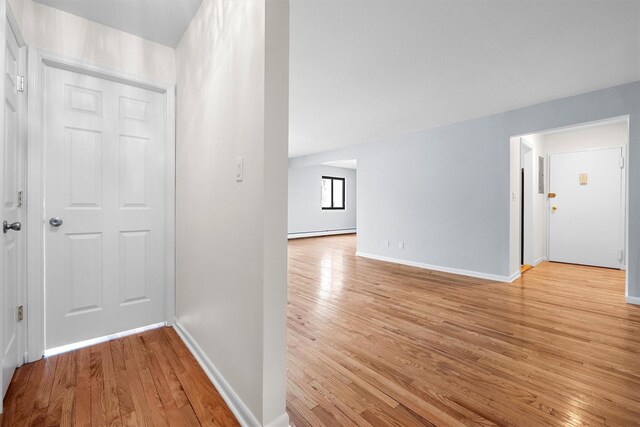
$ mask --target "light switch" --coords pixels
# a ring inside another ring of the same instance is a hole
[[[241,182],[239,181],[243,181],[243,158],[241,157],[237,157],[236,160],[236,181]]]

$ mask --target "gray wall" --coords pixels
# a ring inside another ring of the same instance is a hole
[[[290,159],[290,166],[301,166],[348,158],[357,158],[359,186],[358,251],[410,261],[507,277],[514,273],[509,266],[510,244],[510,204],[515,203],[510,196],[510,137],[629,114],[630,138],[629,148],[630,200],[629,296],[640,296],[638,268],[640,261],[640,81],[610,88],[403,136],[334,151]],[[399,250],[397,241],[405,241],[405,250]],[[391,240],[391,247],[385,247],[383,240]]]
[[[356,229],[357,207],[356,189],[357,185],[356,170],[321,165],[299,168],[289,168],[288,221],[288,233],[305,233],[351,229]],[[346,178],[345,210],[321,210],[321,180],[322,176],[330,176]]]

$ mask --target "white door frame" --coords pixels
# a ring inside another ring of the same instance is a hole
[[[166,163],[165,182],[165,295],[164,321],[168,324],[173,324],[175,308],[175,86],[151,81],[64,57],[42,50],[29,48],[29,74],[28,113],[29,123],[27,165],[28,184],[27,189],[27,262],[28,266],[26,319],[27,323],[28,337],[25,359],[29,362],[36,361],[44,355],[45,344],[44,248],[44,211],[43,207],[44,193],[44,83],[45,67],[54,67],[142,88],[163,94],[165,98],[166,129],[165,134],[165,159]]]

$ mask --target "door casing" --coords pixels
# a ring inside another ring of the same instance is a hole
[[[172,324],[175,310],[175,86],[148,80],[67,58],[41,50],[29,48],[29,79],[28,109],[29,125],[27,163],[27,265],[29,273],[27,280],[27,303],[26,316],[28,335],[25,359],[29,362],[36,361],[44,355],[45,345],[45,332],[44,233],[44,127],[44,75],[45,67],[54,67],[151,90],[163,94],[165,99],[165,117],[166,127],[164,136],[165,148],[165,236],[165,298],[164,319],[167,324]]]

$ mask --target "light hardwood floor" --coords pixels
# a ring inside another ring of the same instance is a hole
[[[238,426],[237,421],[194,358],[172,328],[161,328],[62,354],[24,365],[16,371],[4,401],[3,426],[198,426]]]
[[[513,284],[495,283],[355,257],[355,237],[336,236],[324,238],[293,240],[289,243],[288,373],[287,407],[293,426],[361,426],[462,425],[640,425],[640,307],[624,304],[624,272],[544,262]],[[51,425],[138,425],[157,426],[238,425],[231,413],[173,329],[162,328],[24,365],[16,373],[5,401],[4,426]]]
[[[288,374],[287,408],[294,426],[391,425],[395,426],[476,424],[533,426],[542,425],[640,425],[640,307],[624,304],[624,272],[590,267],[544,263],[527,272],[523,278],[511,284],[499,283],[435,272],[355,257],[355,236],[324,237],[289,241]]]

